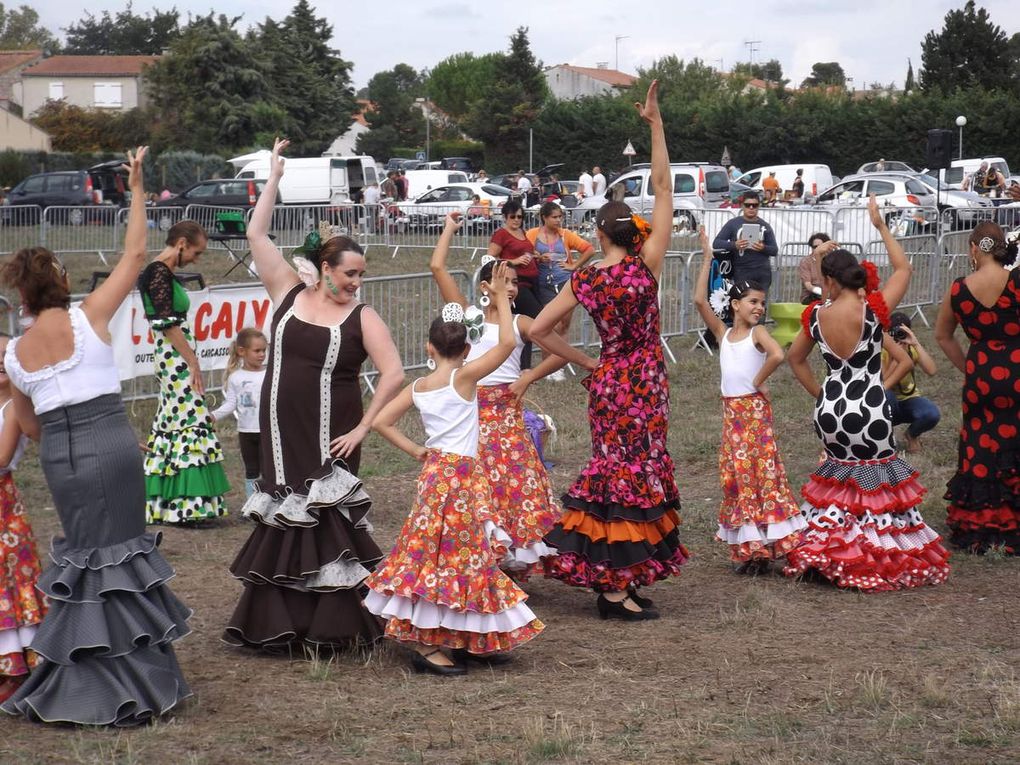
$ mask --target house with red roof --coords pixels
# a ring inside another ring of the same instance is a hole
[[[38,49],[33,50],[0,50],[0,108],[9,109],[12,103],[21,105],[14,97],[14,91],[16,83],[20,82],[22,70],[35,64],[43,58],[43,51]]]
[[[40,109],[48,100],[63,100],[70,104],[85,108],[94,108],[124,111],[145,105],[145,94],[142,79],[143,69],[158,60],[159,56],[143,55],[106,56],[74,55],[59,55],[49,57],[21,71],[20,100],[25,115],[30,116]]]
[[[563,100],[570,100],[587,96],[597,96],[616,93],[628,89],[637,81],[636,76],[602,66],[594,67],[583,67],[564,64],[547,67],[544,71],[547,85],[553,97]]]

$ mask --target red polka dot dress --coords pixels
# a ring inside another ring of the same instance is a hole
[[[1020,408],[1020,269],[1013,269],[1002,293],[993,306],[985,306],[971,293],[964,278],[957,279],[951,287],[951,307],[956,319],[970,340],[962,396],[962,420],[960,429],[957,472],[949,482],[945,497],[949,502],[947,522],[953,544],[977,552],[983,552],[994,546],[1014,555],[1020,554]]]

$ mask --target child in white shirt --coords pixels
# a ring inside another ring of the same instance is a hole
[[[264,364],[267,350],[267,337],[258,329],[249,327],[241,330],[231,347],[224,379],[224,400],[220,407],[211,413],[213,420],[217,422],[232,412],[236,417],[240,450],[245,469],[245,487],[246,497],[250,497],[254,491],[254,483],[260,476],[261,456],[260,447],[259,407],[265,372]]]

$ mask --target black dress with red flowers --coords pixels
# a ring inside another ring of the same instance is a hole
[[[998,300],[990,307],[983,305],[970,291],[964,278],[956,279],[951,288],[951,309],[970,341],[965,370],[965,380],[962,392],[962,420],[960,429],[957,472],[949,482],[945,497],[949,502],[947,524],[951,531],[950,539],[957,546],[981,553],[994,546],[1014,556],[1020,553],[1020,409],[1020,269],[1013,269]]]

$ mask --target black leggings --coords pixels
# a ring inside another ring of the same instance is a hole
[[[261,456],[260,443],[260,433],[239,432],[238,436],[241,455],[245,470],[245,478],[248,480],[254,480],[260,477]]]
[[[538,295],[538,289],[536,285],[530,282],[518,281],[518,293],[514,303],[514,313],[532,318],[536,318],[542,307]],[[529,341],[524,344],[521,355],[521,370],[531,368],[532,343]]]

